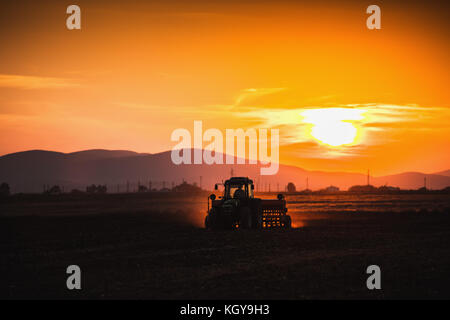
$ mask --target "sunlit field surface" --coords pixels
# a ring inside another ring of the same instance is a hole
[[[219,298],[252,299],[366,298],[370,299],[395,298],[450,298],[450,258],[448,246],[450,239],[450,200],[448,195],[359,195],[287,196],[289,212],[293,218],[294,230],[243,230],[212,232],[201,228],[207,207],[207,193],[199,195],[156,193],[149,194],[99,195],[95,196],[65,195],[59,197],[29,196],[15,196],[0,204],[0,256],[0,271],[6,280],[0,286],[0,298],[96,298],[215,299]],[[65,268],[71,264],[80,265],[82,272],[82,290],[77,292],[67,290]],[[382,272],[382,291],[369,291],[366,287],[366,267],[372,264],[380,265]]]
[[[368,212],[438,212],[444,213],[450,211],[450,195],[441,194],[434,194],[394,195],[372,194],[353,195],[347,194],[342,194],[338,195],[318,195],[304,196],[302,195],[288,196],[288,201],[290,212],[298,213],[329,212],[345,212],[349,213]]]

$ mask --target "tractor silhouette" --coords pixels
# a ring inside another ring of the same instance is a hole
[[[208,199],[208,208],[207,215],[205,219],[205,227],[212,230],[225,229],[259,229],[282,228],[288,229],[291,228],[291,217],[287,214],[286,202],[283,195],[279,194],[277,199],[260,199],[254,197],[254,185],[252,180],[246,177],[233,177],[223,183],[224,189],[223,195],[216,200],[215,194],[211,194]],[[215,184],[215,190],[218,190],[218,184]]]

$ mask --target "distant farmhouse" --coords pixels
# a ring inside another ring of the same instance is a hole
[[[340,191],[339,187],[334,186],[330,186],[322,190],[326,193],[336,193]]]
[[[377,192],[377,188],[372,185],[356,185],[349,188],[348,191],[354,193],[375,193]]]
[[[172,191],[175,192],[200,192],[203,190],[199,187],[198,187],[196,183],[193,184],[189,184],[185,181],[183,181],[183,183],[174,187],[173,187]]]

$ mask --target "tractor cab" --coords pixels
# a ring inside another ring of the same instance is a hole
[[[253,181],[247,178],[235,177],[228,180],[224,183],[225,188],[224,193],[223,199],[250,199],[254,198],[254,188]]]

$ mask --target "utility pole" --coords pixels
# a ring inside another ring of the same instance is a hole
[[[370,183],[370,172],[368,168],[367,177],[367,184],[369,187]]]

